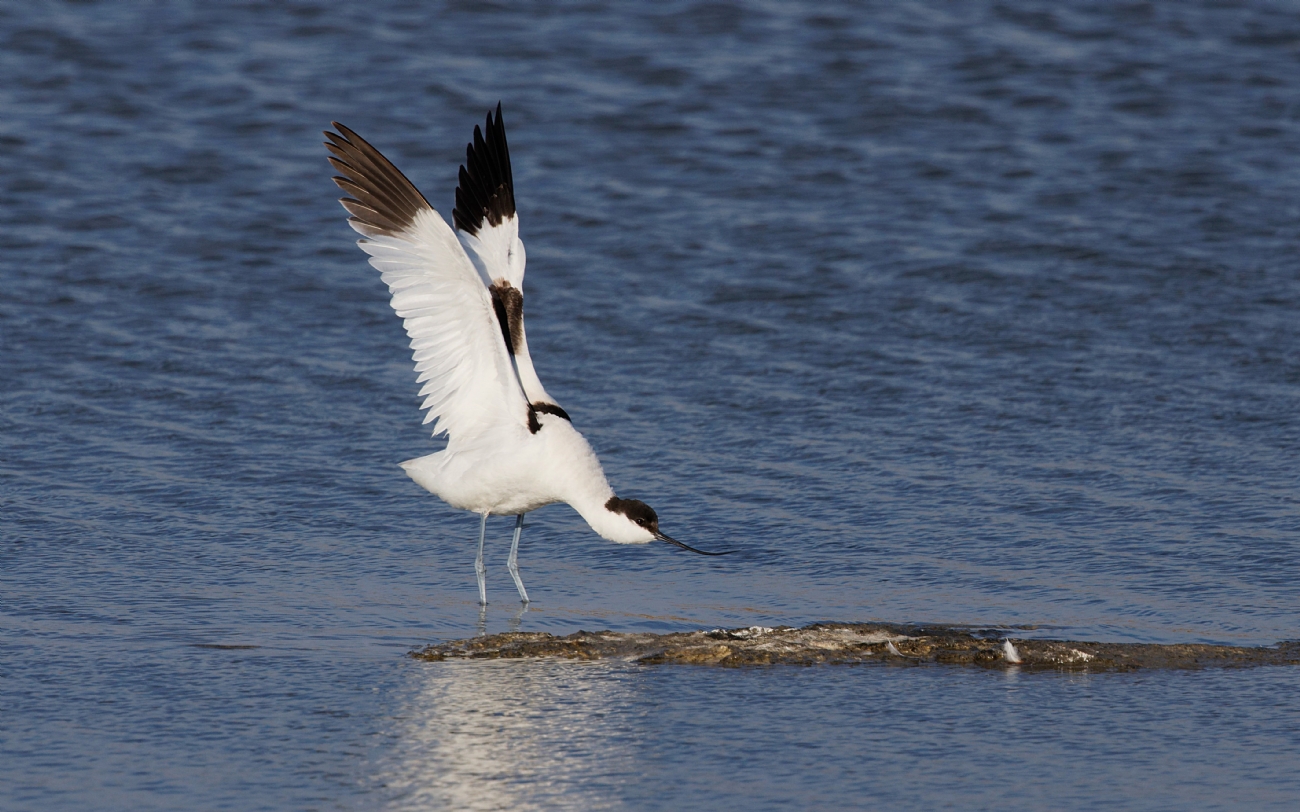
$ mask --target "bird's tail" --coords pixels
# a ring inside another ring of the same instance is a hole
[[[433,493],[438,494],[436,486],[437,476],[440,471],[442,462],[441,458],[444,452],[440,452],[404,461],[399,464],[416,483]]]

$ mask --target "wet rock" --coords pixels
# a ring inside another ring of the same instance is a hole
[[[581,631],[561,638],[547,633],[505,633],[434,645],[412,652],[414,658],[430,661],[461,659],[506,659],[556,657],[585,660],[615,658],[650,664],[673,663],[736,666],[781,664],[862,663],[908,666],[935,664],[1062,671],[1127,671],[1141,669],[1188,669],[1274,665],[1300,665],[1300,640],[1269,647],[1241,647],[1199,644],[1170,645],[1084,642],[1009,638],[995,630],[869,624],[831,623],[798,628],[760,627],[664,634]]]

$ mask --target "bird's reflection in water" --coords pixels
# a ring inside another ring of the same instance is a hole
[[[520,608],[512,617],[508,624],[508,631],[511,633],[519,633],[522,619],[528,610],[528,603],[521,603]]]
[[[479,810],[543,808],[590,809],[620,806],[619,789],[638,773],[634,761],[637,714],[626,712],[637,705],[624,664],[541,660],[422,663],[413,669],[419,682],[402,711],[393,752],[383,760],[377,779],[388,788],[393,808]]]
[[[507,631],[510,633],[517,633],[520,631],[522,619],[528,610],[529,604],[521,602],[519,608],[507,623]],[[480,603],[476,625],[476,636],[480,637],[487,636],[487,606]]]

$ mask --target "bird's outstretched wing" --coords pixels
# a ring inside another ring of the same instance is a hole
[[[467,145],[465,164],[460,168],[453,219],[458,239],[487,284],[506,347],[529,403],[529,427],[534,433],[539,429],[538,414],[553,414],[568,420],[569,416],[546,392],[535,371],[528,348],[523,316],[523,283],[526,255],[519,233],[511,165],[500,103],[494,115],[489,111],[483,130],[475,126],[472,142]]]
[[[445,432],[452,443],[487,434],[502,426],[526,426],[533,417],[501,334],[489,289],[451,229],[410,181],[380,152],[349,129],[335,122],[338,133],[325,132],[332,166],[342,175],[333,179],[349,196],[339,201],[350,214],[349,224],[366,238],[357,242],[390,288],[392,309],[404,320],[419,377],[426,423],[436,420],[434,434]]]

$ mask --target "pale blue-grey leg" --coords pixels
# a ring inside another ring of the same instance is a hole
[[[475,564],[475,568],[480,596],[480,603],[485,606],[487,604],[486,597],[485,571],[484,558],[484,545],[487,521],[489,513],[484,511],[481,518],[480,534],[478,548],[478,552]]]
[[[517,554],[524,518],[524,514],[518,514],[507,565],[518,591],[522,602],[526,604],[530,602],[525,588],[519,574],[517,564]]]

